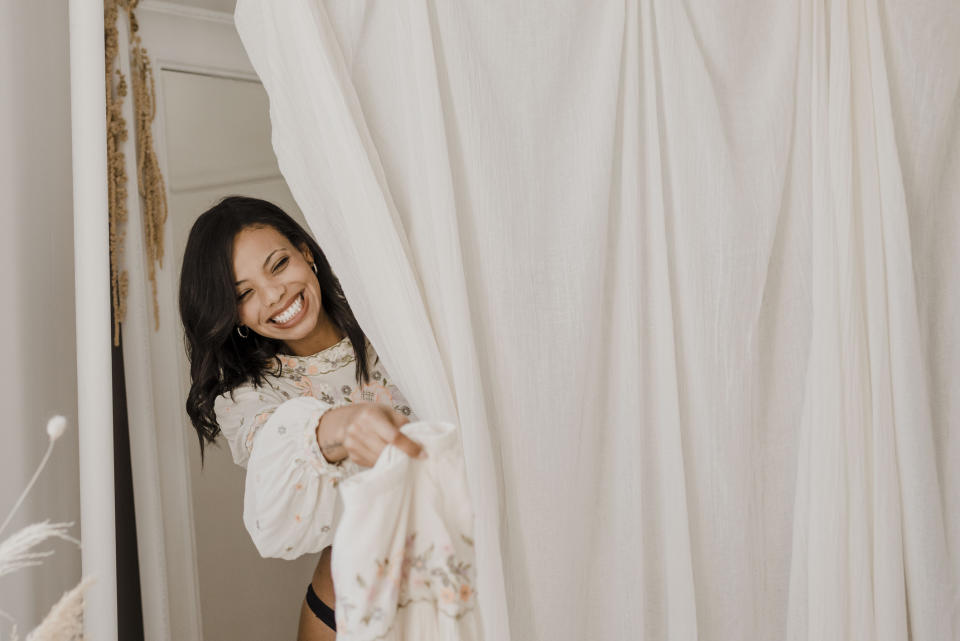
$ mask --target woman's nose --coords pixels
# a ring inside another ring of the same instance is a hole
[[[285,291],[285,287],[281,284],[275,284],[267,287],[265,291],[265,297],[268,307],[271,307],[282,301]]]

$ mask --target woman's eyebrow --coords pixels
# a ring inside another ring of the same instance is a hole
[[[263,264],[263,269],[266,270],[269,263],[273,255],[277,252],[283,249],[282,247],[274,250],[268,255]],[[237,286],[244,282],[247,279],[243,279],[235,282],[235,286]]]

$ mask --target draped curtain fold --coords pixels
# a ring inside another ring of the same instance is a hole
[[[863,1],[721,4],[649,0],[534,2],[367,2],[238,0],[236,27],[270,97],[274,147],[288,185],[340,278],[362,326],[420,416],[459,424],[476,518],[479,600],[487,639],[949,639],[958,632],[958,437],[951,428],[960,416],[960,306],[953,276],[960,267],[960,4]]]

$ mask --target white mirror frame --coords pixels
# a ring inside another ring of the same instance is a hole
[[[78,395],[82,564],[83,575],[96,579],[85,595],[84,620],[85,638],[114,641],[118,638],[113,451],[112,385],[106,129],[106,102],[104,90],[103,0],[69,0],[72,147]]]

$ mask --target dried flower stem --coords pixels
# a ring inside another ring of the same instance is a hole
[[[0,527],[0,534],[6,528],[34,485],[49,459],[54,447],[54,440],[50,438],[46,451],[38,467],[30,481],[23,491],[12,509]]]

